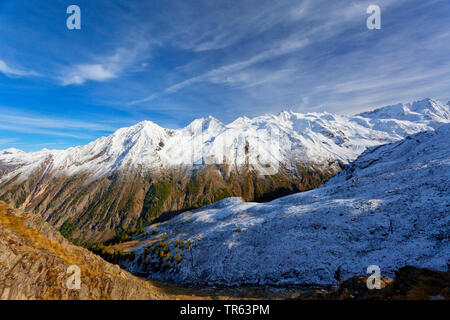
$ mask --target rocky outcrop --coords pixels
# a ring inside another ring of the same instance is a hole
[[[0,201],[0,299],[124,299],[163,299],[169,297],[149,282],[135,277],[117,266],[106,262],[99,257],[87,250],[73,245],[69,242],[36,214],[20,212]],[[79,290],[69,289],[66,284],[71,274],[67,274],[68,266],[77,265],[81,271],[80,277],[81,285]]]
[[[383,276],[380,281],[381,289],[376,289],[368,290],[367,283],[368,276],[356,276],[341,282],[338,289],[327,294],[326,298],[331,299],[350,300],[354,299],[359,300],[430,300],[450,300],[450,272],[443,272],[410,266],[405,266],[396,271],[394,280]]]

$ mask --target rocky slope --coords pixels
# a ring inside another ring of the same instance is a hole
[[[450,272],[442,272],[409,266],[405,266],[396,271],[394,279],[383,277],[381,279],[381,290],[368,290],[367,283],[368,276],[356,276],[341,282],[337,290],[325,293],[325,299],[354,300],[446,300],[450,300]]]
[[[0,202],[0,300],[29,299],[132,299],[166,299],[171,298],[149,282],[135,277],[117,266],[106,262],[86,249],[75,246],[70,243],[37,215],[32,213],[24,213]],[[81,285],[80,290],[68,290],[66,283],[70,275],[66,273],[70,265],[77,265],[81,270]]]
[[[296,192],[308,190],[317,187],[364,151],[368,147],[398,140],[409,134],[432,129],[450,121],[449,107],[435,100],[428,99],[410,104],[393,105],[351,117],[324,113],[303,114],[292,112],[283,112],[278,115],[266,115],[252,119],[240,118],[226,125],[211,117],[196,120],[186,127],[178,130],[165,129],[147,120],[131,127],[120,129],[110,136],[98,139],[87,145],[66,150],[44,150],[27,154],[14,148],[0,151],[0,199],[24,210],[38,213],[70,239],[82,242],[97,242],[125,236],[127,232],[138,232],[163,213],[162,220],[183,210],[201,207],[231,196],[240,196],[246,201],[265,201]]]
[[[450,124],[445,124],[435,130],[412,135],[401,141],[370,148],[342,172],[317,189],[285,197],[266,203],[245,203],[237,198],[228,198],[203,209],[181,214],[169,221],[147,228],[149,236],[143,235],[128,249],[137,255],[134,261],[122,261],[123,266],[134,273],[163,279],[171,279],[179,282],[233,285],[250,284],[333,284],[335,272],[340,268],[343,279],[365,273],[368,266],[379,265],[382,275],[392,277],[396,270],[406,265],[429,268],[444,271],[448,271],[450,252],[449,230],[450,220]]]

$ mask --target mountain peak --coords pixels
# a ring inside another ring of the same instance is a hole
[[[141,121],[131,127],[138,128],[159,128],[163,129],[158,124],[152,121],[148,120],[143,120],[145,121]]]
[[[291,109],[287,110],[282,110],[282,111],[278,113],[277,117],[278,117],[284,120],[289,120],[293,115],[294,117],[296,113],[292,110]]]
[[[429,98],[413,102],[409,107],[412,112],[420,113],[424,115],[426,119],[431,120],[435,120],[441,118],[445,118],[450,121],[450,113],[447,106],[439,101]]]
[[[211,116],[199,118],[194,120],[187,126],[183,129],[189,131],[193,135],[195,135],[209,131],[218,132],[216,131],[221,130],[226,127],[225,126],[221,121],[210,115]]]
[[[152,136],[159,136],[164,135],[165,129],[157,124],[149,120],[145,120],[138,123],[134,125],[127,127],[121,128],[115,131],[110,137],[115,137],[121,140],[126,138],[127,139],[133,136],[137,137]]]
[[[228,124],[228,127],[232,128],[233,127],[238,127],[246,125],[251,123],[252,119],[249,118],[245,116],[242,116],[236,119],[232,122]]]
[[[6,149],[2,150],[1,149],[0,154],[5,154],[3,155],[10,154],[16,154],[25,153],[25,152],[19,149],[15,148],[10,148]]]
[[[379,108],[358,114],[356,115],[359,116],[374,119],[392,119],[412,121],[433,121],[450,120],[450,113],[449,108],[439,101],[429,98],[415,101],[411,103],[400,103]]]

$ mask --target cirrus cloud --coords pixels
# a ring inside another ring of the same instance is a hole
[[[2,73],[8,77],[12,78],[17,77],[32,77],[40,75],[37,72],[29,70],[25,70],[11,67],[5,61],[1,60],[0,61],[0,73]]]

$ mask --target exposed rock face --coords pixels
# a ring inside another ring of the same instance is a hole
[[[137,278],[117,266],[106,262],[86,249],[75,246],[70,243],[36,214],[21,212],[10,207],[3,202],[0,202],[0,299],[160,299],[168,298],[149,282]],[[81,290],[69,290],[66,283],[71,274],[67,274],[67,268],[72,265],[77,265],[81,270]]]
[[[201,207],[231,196],[239,196],[248,201],[255,200],[264,201],[295,192],[308,190],[319,186],[336,172],[340,171],[340,166],[336,163],[324,168],[310,165],[306,166],[297,165],[296,174],[281,168],[278,174],[273,176],[260,176],[247,170],[229,172],[226,167],[208,166],[192,171],[185,169],[169,169],[164,174],[148,172],[145,176],[133,171],[120,171],[88,183],[89,174],[78,174],[73,176],[45,174],[45,167],[38,169],[26,180],[18,184],[10,182],[5,185],[0,199],[27,211],[32,211],[38,213],[51,224],[60,229],[63,235],[73,240],[96,242],[108,240],[114,237],[118,227],[130,230],[138,229],[140,224],[146,225],[163,213],[168,217],[182,210]]]
[[[337,290],[326,295],[328,299],[356,299],[363,300],[374,299],[379,300],[383,299],[396,300],[450,300],[450,272],[443,272],[410,266],[406,266],[396,271],[394,280],[382,276],[380,283],[382,289],[369,290],[367,287],[367,276],[356,276],[342,282]]]

